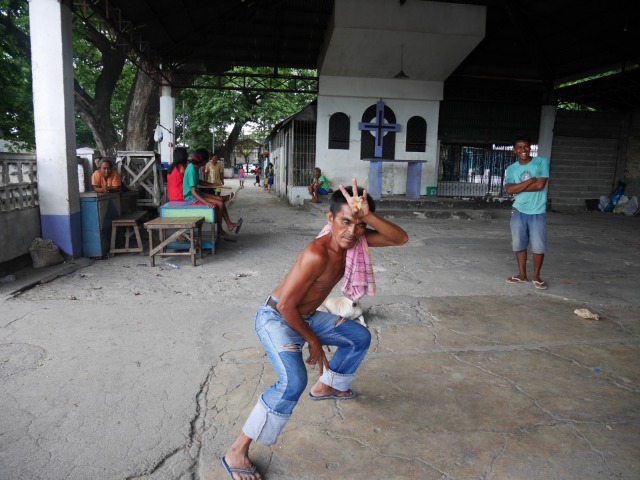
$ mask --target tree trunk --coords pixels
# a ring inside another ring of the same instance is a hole
[[[96,142],[100,154],[104,156],[113,156],[118,148],[118,138],[110,114],[110,110],[108,106],[105,108],[104,102],[98,102],[85,93],[76,80],[74,93],[75,107],[76,111],[89,128]],[[118,76],[120,72],[112,72]]]
[[[233,128],[228,137],[225,143],[224,149],[223,153],[225,160],[227,166],[231,166],[232,156],[234,150],[243,127],[247,120],[243,122],[236,121]]]
[[[126,150],[133,151],[146,151],[154,149],[153,131],[156,123],[159,112],[159,106],[158,85],[154,79],[139,69],[138,69],[128,98],[124,120],[125,129],[123,142]]]
[[[90,129],[101,154],[111,156],[119,149],[118,138],[111,116],[111,104],[112,96],[125,64],[126,58],[122,52],[114,48],[106,37],[92,26],[89,22],[85,22],[85,32],[87,40],[91,43],[100,51],[102,58],[102,69],[95,83],[95,94],[92,98],[82,87],[78,81],[74,79],[74,92],[75,108],[77,112]]]

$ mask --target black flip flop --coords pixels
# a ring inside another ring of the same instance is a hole
[[[243,219],[241,218],[237,221],[238,225],[236,228],[235,233],[238,234],[241,228],[243,221]]]

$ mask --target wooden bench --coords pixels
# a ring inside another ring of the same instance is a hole
[[[173,218],[195,216],[204,218],[204,223],[211,225],[211,241],[202,243],[202,249],[211,249],[211,253],[215,255],[216,231],[216,222],[217,208],[210,208],[204,205],[190,204],[186,202],[171,201],[161,206],[159,210],[161,218]]]
[[[151,262],[151,266],[155,266],[155,256],[191,256],[192,265],[196,267],[195,253],[199,251],[199,258],[202,258],[202,225],[204,222],[204,217],[195,217],[190,217],[156,218],[143,224],[149,233],[149,255]],[[178,251],[167,252],[166,249],[169,244],[177,239],[181,235],[188,236],[189,240],[189,248],[188,252]],[[154,249],[153,245],[153,230],[159,231],[160,243]],[[176,230],[167,238],[165,238],[166,230]],[[198,228],[197,240],[196,244],[195,228]]]
[[[112,219],[111,226],[112,226],[110,248],[110,253],[140,253],[141,255],[145,252],[142,243],[139,228],[140,219],[146,215],[147,211],[135,211],[128,214],[123,215],[116,219]],[[116,235],[119,227],[125,227],[125,244],[124,248],[116,248]],[[134,248],[130,247],[130,237],[134,234],[137,242],[137,247]]]

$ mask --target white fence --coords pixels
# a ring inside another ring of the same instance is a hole
[[[0,212],[9,212],[26,208],[37,207],[38,203],[36,161],[36,156],[32,154],[8,153],[0,153]]]
[[[0,263],[10,260],[29,253],[29,247],[34,238],[41,235],[36,169],[36,158],[35,154],[0,153]]]

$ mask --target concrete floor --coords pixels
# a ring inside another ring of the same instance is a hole
[[[592,212],[548,215],[549,249],[542,272],[550,290],[537,292],[531,284],[506,285],[505,278],[517,272],[508,230],[509,211],[491,210],[492,221],[395,219],[411,236],[407,246],[372,251],[379,295],[362,300],[374,341],[352,387],[360,394],[355,400],[312,402],[304,395],[276,446],[255,446],[251,455],[266,479],[570,479],[640,479],[640,262],[639,219]],[[251,326],[256,308],[324,223],[321,209],[290,208],[276,197],[248,184],[230,209],[232,218],[244,217],[242,232],[192,268],[184,257],[171,260],[182,268],[149,267],[147,257],[123,254],[107,260],[18,272],[16,282],[0,285],[0,479],[225,479],[219,461],[263,389],[276,380]],[[65,275],[16,295],[11,293],[61,271]],[[584,320],[572,312],[583,307],[601,315],[600,321]]]

